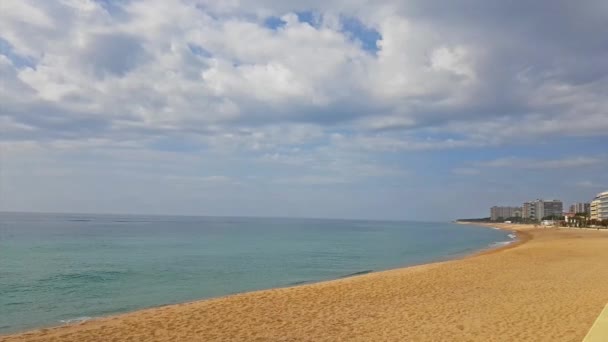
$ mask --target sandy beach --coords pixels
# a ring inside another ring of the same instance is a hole
[[[608,300],[608,231],[544,228],[519,225],[495,225],[503,228],[517,230],[522,242],[507,247],[481,253],[461,259],[382,272],[297,287],[266,290],[195,302],[149,309],[90,321],[79,324],[39,330],[0,337],[0,341],[392,341],[581,341]]]

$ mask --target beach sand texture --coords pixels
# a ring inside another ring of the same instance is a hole
[[[72,325],[0,337],[0,341],[314,341],[581,341],[608,301],[608,231],[520,227],[522,238],[530,240],[513,247],[484,253],[463,259],[382,272],[298,287],[267,290],[184,304],[149,309]]]

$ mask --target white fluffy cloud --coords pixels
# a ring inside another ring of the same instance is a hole
[[[330,1],[303,8],[287,2],[127,1],[81,1],[49,2],[35,1],[5,1],[1,12],[0,33],[12,52],[0,60],[3,72],[3,120],[22,133],[18,136],[26,141],[61,136],[57,131],[71,129],[73,124],[96,126],[81,132],[101,138],[124,139],[134,134],[153,135],[161,131],[197,131],[201,134],[224,136],[240,126],[262,132],[274,127],[307,122],[329,135],[336,125],[381,146],[390,138],[377,132],[389,129],[413,129],[431,126],[434,130],[461,134],[462,142],[443,141],[432,146],[464,146],[495,142],[473,126],[495,125],[507,141],[514,134],[512,122],[502,119],[511,118],[531,134],[602,134],[607,128],[604,77],[590,83],[579,84],[559,76],[577,70],[563,70],[572,65],[547,63],[540,73],[533,67],[498,58],[505,44],[491,41],[492,27],[471,37],[470,27],[464,24],[447,33],[445,25],[424,14],[430,10],[416,1],[346,4]],[[344,30],[345,18],[357,18],[360,28],[378,31],[377,51],[365,51],[358,35]],[[488,71],[495,63],[506,63],[516,71],[508,81]],[[296,10],[311,10],[312,22],[300,21]],[[587,121],[576,120],[576,127],[569,129],[573,116],[587,115]],[[281,22],[275,29],[263,24],[270,18]],[[44,111],[51,111],[53,119],[44,119]],[[428,141],[412,142],[418,146],[429,145]],[[488,94],[486,90],[501,91],[505,93]]]
[[[137,151],[141,154],[174,150],[197,154],[223,152],[224,156],[244,154],[265,163],[304,159],[312,173],[293,176],[276,175],[285,182],[326,184],[408,173],[374,159],[377,152],[400,153],[503,146],[522,141],[533,142],[562,137],[605,136],[608,131],[608,33],[605,26],[608,10],[602,1],[586,1],[575,7],[566,1],[550,2],[536,8],[506,4],[502,1],[470,1],[470,10],[444,1],[425,0],[393,1],[331,1],[81,0],[3,0],[0,8],[0,141],[8,155],[50,149],[113,151]],[[214,169],[205,175],[180,175],[184,179],[221,180]],[[473,174],[472,169],[455,168],[455,174]],[[339,167],[326,164],[324,160],[340,160]],[[550,16],[543,9],[550,6]]]

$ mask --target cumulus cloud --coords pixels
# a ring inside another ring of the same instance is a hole
[[[602,42],[601,16],[607,14],[602,2],[589,2],[576,7],[567,2],[551,3],[552,15],[547,17],[541,8],[521,8],[493,1],[474,1],[469,5],[478,12],[448,10],[452,5],[430,1],[355,3],[347,5],[333,1],[303,5],[294,2],[118,1],[61,1],[52,3],[37,1],[8,1],[3,4],[1,36],[13,52],[2,56],[4,83],[2,88],[3,106],[1,115],[15,126],[28,126],[34,134],[11,134],[34,141],[42,136],[57,137],[79,125],[91,127],[80,131],[82,136],[95,135],[125,140],[127,134],[154,134],[159,130],[187,131],[197,126],[204,135],[224,134],[242,126],[261,131],[278,124],[307,123],[320,126],[327,135],[337,123],[367,139],[378,139],[373,131],[390,129],[409,130],[425,127],[462,134],[464,142],[436,142],[437,147],[465,146],[497,142],[502,143],[519,134],[535,136],[603,134],[608,128],[606,108],[606,58],[584,59],[597,65],[582,67],[574,61],[591,53],[596,56],[608,53]],[[356,19],[360,31],[377,32],[376,54],[365,49],[356,31],[345,31],[345,25]],[[50,121],[32,112],[62,113]],[[429,142],[415,141],[391,145],[426,146]],[[21,65],[15,56],[29,59],[33,65]],[[513,14],[513,22],[506,21],[504,11]],[[273,27],[266,23],[274,17],[278,24]],[[552,28],[567,36],[562,41]],[[584,21],[586,26],[563,24]],[[488,130],[496,131],[498,137],[485,134]],[[587,120],[572,120],[585,114]],[[301,13],[310,13],[308,21]],[[576,39],[577,49],[570,48]],[[506,31],[503,25],[514,25]]]
[[[474,0],[459,4],[437,0],[313,1],[101,0],[4,0],[0,12],[0,141],[10,155],[33,146],[85,151],[136,151],[140,154],[180,151],[196,156],[223,152],[224,158],[246,156],[256,162],[275,164],[306,160],[322,166],[320,161],[337,159],[349,172],[339,172],[329,163],[297,178],[278,177],[286,181],[317,184],[406,173],[407,165],[389,165],[375,155],[492,148],[525,142],[532,143],[567,137],[606,137],[608,130],[608,32],[605,25],[608,11],[605,1],[543,1],[532,4],[524,1]],[[594,164],[591,160],[573,158],[569,161],[539,161],[529,168],[553,168]],[[509,159],[490,162],[485,166],[527,163]],[[475,174],[476,168],[453,168],[453,174]]]

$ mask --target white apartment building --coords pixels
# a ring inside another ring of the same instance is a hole
[[[608,219],[608,191],[603,192],[598,194],[597,195],[592,202],[591,200],[590,209],[590,219],[601,220]]]

